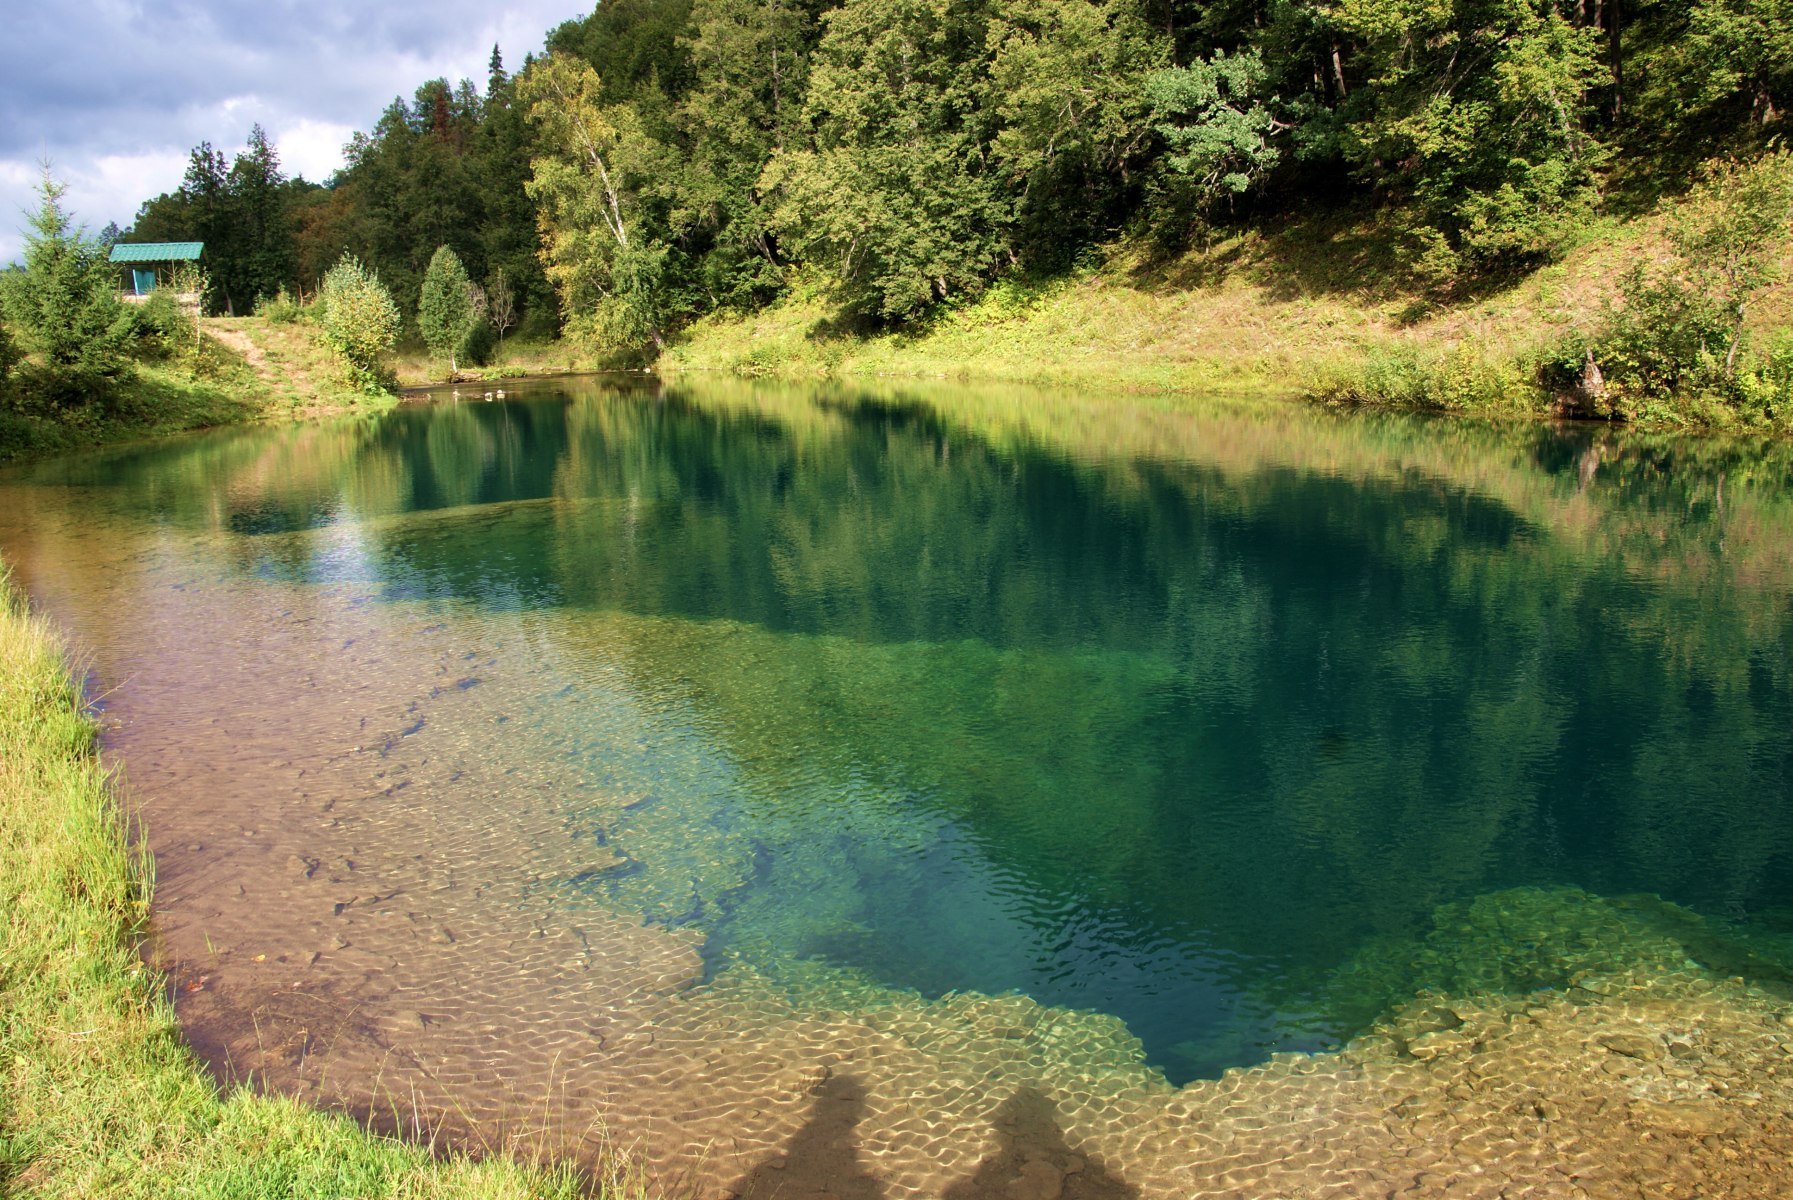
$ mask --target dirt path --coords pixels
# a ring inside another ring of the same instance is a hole
[[[288,398],[297,406],[304,408],[332,409],[340,406],[325,401],[325,391],[303,360],[303,355],[287,352],[297,347],[281,347],[270,343],[301,338],[303,334],[263,326],[254,333],[245,327],[243,318],[212,318],[203,322],[203,331],[225,346],[241,355],[263,383],[276,395]]]
[[[226,346],[242,355],[259,376],[271,384],[275,381],[267,362],[266,355],[258,344],[243,330],[225,326],[215,322],[207,322],[204,331]]]

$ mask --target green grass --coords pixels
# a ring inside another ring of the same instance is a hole
[[[1403,275],[1378,213],[1367,211],[1301,219],[1232,237],[1172,259],[1153,258],[1134,245],[1112,247],[1104,261],[1066,278],[1035,283],[1001,282],[973,301],[947,308],[920,326],[900,331],[858,332],[827,301],[824,280],[800,277],[782,300],[759,312],[711,315],[690,325],[659,362],[665,373],[708,371],[801,378],[929,377],[1141,392],[1300,396],[1323,402],[1504,417],[1557,415],[1571,398],[1553,389],[1544,367],[1570,338],[1594,334],[1617,298],[1619,281],[1632,262],[1660,252],[1660,215],[1591,221],[1556,261],[1453,297],[1438,297]],[[1726,427],[1739,421],[1722,403],[1689,397],[1672,405],[1642,405],[1627,415],[1637,424],[1655,427]],[[1793,286],[1771,289],[1758,306],[1758,335],[1793,320]]]
[[[243,364],[251,386],[258,388],[266,416],[309,415],[340,411],[383,408],[396,399],[388,394],[370,394],[354,386],[314,322],[305,318],[279,322],[262,316],[205,318],[203,326],[211,341],[237,357]]]
[[[378,410],[397,402],[393,395],[371,396],[350,387],[313,326],[303,323],[277,324],[261,318],[207,318],[197,348],[167,361],[132,363],[115,379],[75,389],[59,384],[30,361],[0,384],[0,463],[76,451],[106,444],[274,417],[290,417],[351,410]]]
[[[149,908],[151,861],[127,837],[127,821],[107,772],[95,756],[95,725],[85,712],[62,643],[44,621],[31,615],[0,568],[0,911],[6,915],[0,955],[0,1193],[10,1196],[233,1200],[303,1197],[569,1198],[581,1194],[579,1181],[567,1170],[544,1170],[499,1158],[478,1162],[368,1133],[346,1118],[240,1089],[221,1094],[182,1041],[161,979],[140,959],[138,943]],[[606,1195],[638,1192],[638,1182],[593,1186]]]
[[[0,394],[0,462],[64,453],[106,444],[255,419],[264,411],[263,397],[252,381],[230,371],[222,377],[201,375],[185,369],[158,365],[137,365],[85,403],[57,410],[35,402],[33,380],[28,372],[6,385],[21,402],[10,406]]]
[[[1558,263],[1473,297],[1441,304],[1399,274],[1374,212],[1296,222],[1266,232],[1242,234],[1173,259],[1154,259],[1137,247],[1116,246],[1102,263],[1066,278],[1033,284],[1005,282],[914,329],[863,336],[844,332],[819,280],[801,280],[786,299],[761,313],[708,318],[695,323],[663,359],[663,368],[791,375],[902,375],[1117,387],[1137,391],[1307,394],[1320,397],[1377,355],[1410,357],[1422,362],[1467,345],[1491,361],[1520,360],[1594,313],[1614,274],[1604,260],[1621,256],[1632,230],[1609,221]]]
[[[563,374],[600,369],[611,364],[602,357],[571,341],[557,338],[511,336],[495,351],[491,362],[483,365],[460,364],[459,375],[464,380],[495,380],[520,377]],[[401,345],[394,358],[397,377],[403,387],[425,387],[447,382],[447,362],[431,355],[420,343]]]

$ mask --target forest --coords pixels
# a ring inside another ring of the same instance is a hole
[[[1600,348],[1606,375],[1673,391],[1697,376],[1734,391],[1743,366],[1784,375],[1793,357],[1766,346],[1740,356],[1747,305],[1775,268],[1750,250],[1785,229],[1793,193],[1778,145],[1793,78],[1793,21],[1784,0],[1222,0],[611,0],[559,27],[513,75],[495,47],[485,81],[429,79],[351,140],[344,169],[321,185],[288,178],[259,128],[232,161],[209,143],[195,148],[181,188],[145,203],[128,235],[139,240],[203,239],[211,249],[210,309],[243,314],[283,292],[307,297],[346,251],[388,286],[411,332],[427,265],[447,245],[475,284],[511,295],[520,329],[653,352],[695,317],[764,307],[802,278],[820,281],[846,330],[902,329],[1007,279],[1052,279],[1121,242],[1166,258],[1262,223],[1328,211],[1370,213],[1404,282],[1427,296],[1470,295],[1553,259],[1601,215],[1635,213],[1701,185],[1718,200],[1706,220],[1679,230],[1668,269],[1628,281],[1629,308],[1653,328],[1616,328]],[[1570,378],[1589,348],[1566,346],[1553,369]]]

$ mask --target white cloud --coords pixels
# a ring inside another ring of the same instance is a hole
[[[185,170],[186,154],[177,152],[149,152],[134,154],[109,154],[90,158],[74,169],[52,161],[53,174],[68,187],[63,206],[91,233],[97,233],[105,222],[93,219],[92,213],[133,213],[142,199],[178,185]],[[9,202],[9,220],[0,230],[0,261],[11,261],[22,251],[23,239],[19,231],[26,221],[26,214],[36,209],[41,175],[38,163],[0,162],[0,192]]]
[[[273,125],[269,131],[277,146],[284,169],[290,174],[298,175],[315,182],[323,182],[344,165],[343,149],[355,131],[354,127],[345,124],[302,118],[285,126]]]
[[[153,4],[127,0],[77,0],[58,4],[19,5],[7,18],[8,67],[0,77],[0,263],[17,257],[22,211],[32,207],[38,160],[47,156],[70,186],[69,203],[80,221],[95,230],[112,221],[126,226],[142,201],[178,185],[191,147],[208,140],[229,155],[242,145],[252,124],[261,123],[274,141],[288,170],[320,182],[341,164],[341,148],[355,129],[369,129],[387,103],[433,77],[485,79],[489,50],[497,43],[514,69],[552,26],[590,10],[592,0],[516,0],[499,7],[473,0],[439,0],[427,6],[342,0],[175,0]]]

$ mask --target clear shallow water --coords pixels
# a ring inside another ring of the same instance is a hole
[[[530,388],[506,403],[443,403],[314,427],[236,430],[12,471],[0,546],[36,589],[55,591],[55,556],[34,552],[33,524],[50,511],[174,564],[155,589],[104,602],[169,604],[184,585],[347,590],[366,606],[441,606],[504,630],[522,614],[555,616],[532,690],[492,708],[493,753],[564,770],[621,804],[591,823],[596,868],[573,876],[555,902],[612,908],[699,933],[708,979],[745,964],[810,1003],[849,1006],[880,988],[1004,994],[1118,1016],[1173,1083],[1260,1061],[1276,1050],[1332,1047],[1419,990],[1566,985],[1532,945],[1470,943],[1456,956],[1416,951],[1450,939],[1450,906],[1513,887],[1654,895],[1714,919],[1714,959],[1772,973],[1793,922],[1793,491],[1786,448],[1617,437],[1606,430],[1455,425],[1213,403],[1182,413],[991,390],[808,391],[717,382],[647,391],[587,381]],[[481,704],[479,656],[451,686]]]

